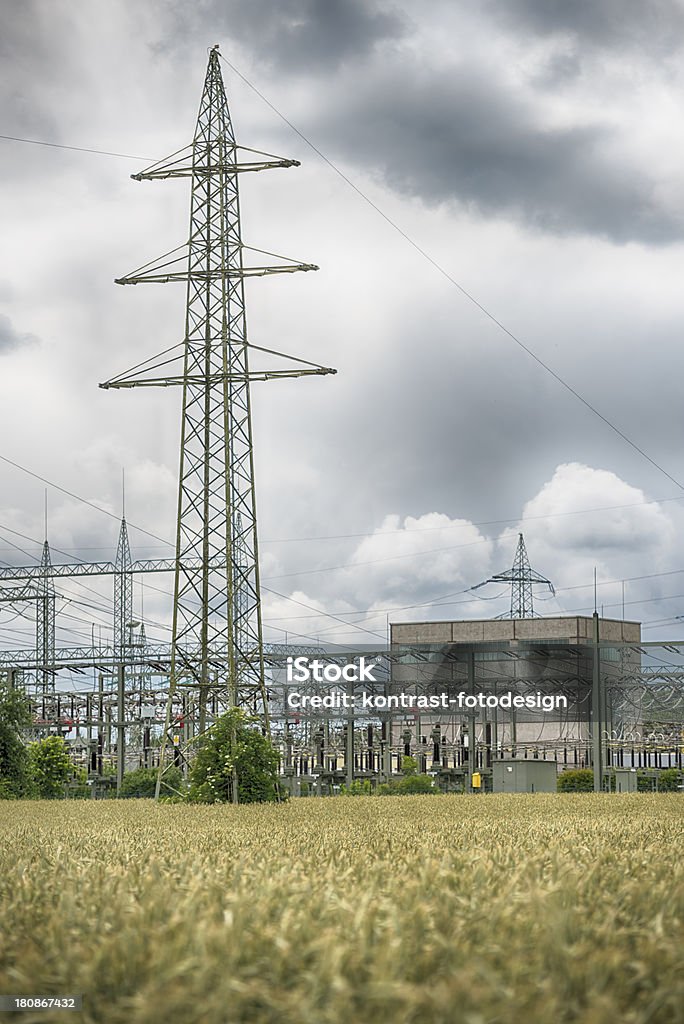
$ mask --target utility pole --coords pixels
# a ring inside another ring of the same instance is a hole
[[[237,146],[223,84],[218,46],[211,49],[192,145],[132,176],[137,181],[187,177],[191,179],[190,229],[188,243],[116,281],[120,284],[181,281],[186,284],[186,312],[184,336],[176,357],[154,356],[101,385],[107,387],[182,386],[182,409],[170,684],[160,758],[159,790],[176,686],[191,686],[202,703],[212,688],[220,706],[247,705],[259,711],[268,729],[268,712],[264,670],[250,392],[250,381],[336,372],[291,356],[283,357],[298,364],[295,368],[258,371],[250,370],[250,350],[279,355],[248,342],[245,308],[244,278],[318,268],[276,257],[277,262],[251,267],[244,265],[238,185],[239,172],[296,166],[297,162]],[[212,653],[227,655],[228,668],[216,686],[213,676]]]

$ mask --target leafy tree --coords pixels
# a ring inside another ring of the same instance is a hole
[[[65,786],[74,772],[74,766],[69,755],[67,746],[63,737],[56,735],[51,735],[30,745],[31,772],[39,797],[49,799],[58,798],[64,796]]]
[[[271,802],[285,798],[278,781],[279,755],[269,738],[262,735],[261,730],[252,726],[256,719],[248,717],[241,709],[232,708],[218,719],[202,741],[190,772],[190,800],[209,803],[232,801],[234,779],[237,779],[238,803]]]
[[[592,769],[569,769],[564,771],[558,776],[557,787],[558,792],[594,792],[594,775]]]
[[[401,773],[405,776],[412,776],[418,774],[418,763],[416,758],[408,755],[403,755],[401,762]]]
[[[680,771],[676,768],[668,768],[660,771],[657,780],[657,787],[659,792],[670,791],[678,791],[680,782]]]
[[[0,799],[10,799],[31,795],[31,780],[28,750],[22,738],[22,731],[31,724],[31,712],[29,700],[24,693],[3,683],[0,687]]]
[[[124,798],[153,798],[155,794],[156,783],[158,772],[157,768],[149,768],[141,767],[124,774],[122,784],[119,795]],[[163,772],[160,795],[165,796],[175,796],[179,790],[182,790],[183,782],[181,770],[175,766],[170,766]]]

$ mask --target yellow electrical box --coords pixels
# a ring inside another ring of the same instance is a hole
[[[475,790],[481,788],[482,783],[481,782],[481,773],[476,772],[472,774],[472,786]]]

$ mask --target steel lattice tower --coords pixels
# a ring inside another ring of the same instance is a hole
[[[115,661],[119,664],[124,664],[126,660],[126,654],[129,644],[128,625],[132,617],[132,605],[133,579],[131,567],[132,561],[126,521],[124,516],[121,522],[115,561],[114,592],[114,633],[113,644]]]
[[[56,598],[52,574],[51,558],[49,544],[46,538],[43,545],[37,584],[36,617],[36,651],[39,668],[37,680],[44,693],[53,685],[52,671],[55,659],[55,604]]]
[[[524,540],[523,534],[519,533],[518,541],[513,564],[511,569],[496,575],[472,588],[474,590],[491,582],[503,582],[511,584],[511,603],[509,616],[503,616],[514,619],[535,617],[533,602],[533,586],[539,584],[548,586],[552,594],[556,593],[550,581],[535,571],[531,569]]]
[[[225,94],[217,45],[211,49],[192,145],[132,176],[136,181],[185,177],[191,178],[190,234],[184,254],[174,251],[120,279],[116,283],[185,281],[187,285],[185,333],[181,347],[182,373],[170,374],[168,351],[101,385],[105,387],[164,386],[179,384],[183,390],[177,519],[171,678],[166,730],[167,734],[172,693],[181,681],[198,688],[201,732],[207,695],[214,686],[220,705],[247,703],[267,716],[264,670],[250,394],[250,381],[336,372],[291,356],[298,368],[254,372],[249,366],[249,349],[277,354],[248,342],[244,290],[244,277],[318,268],[278,258],[274,266],[246,267],[243,262],[244,245],[241,235],[238,173],[299,164],[237,145]],[[211,653],[229,654],[227,678],[216,681]],[[240,149],[247,157],[240,162]]]

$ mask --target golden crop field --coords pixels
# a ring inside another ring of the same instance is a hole
[[[201,1024],[255,1021],[277,1024],[565,1024],[661,1024],[684,1021],[684,797],[680,795],[540,795],[300,799],[281,806],[157,806],[148,801],[3,802],[0,806],[0,986],[4,994],[83,994],[83,1013],[37,1012],[6,1016],[7,1020]]]

